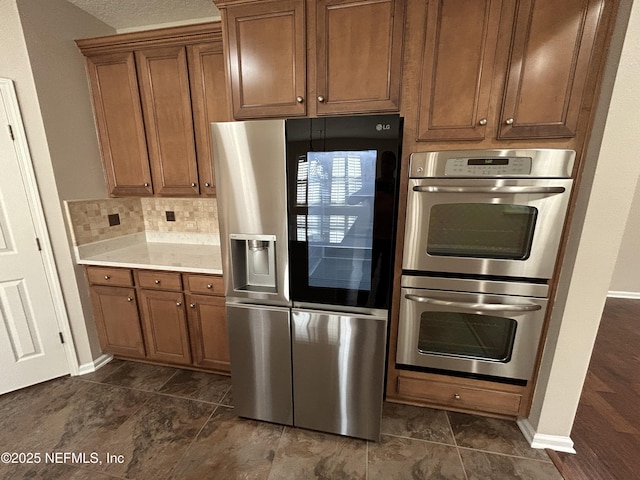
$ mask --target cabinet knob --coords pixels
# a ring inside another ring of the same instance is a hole
[[[149,187],[149,183],[146,182],[142,185],[144,185],[144,187]]]
[[[105,280],[109,280],[110,278],[110,276],[109,275],[105,275],[104,278]]]
[[[461,399],[461,396],[459,394],[455,393],[454,395],[454,399],[459,400]]]
[[[157,285],[161,283],[160,280],[156,279],[155,282],[156,286]]]
[[[485,118],[483,118],[479,120],[479,125],[484,126],[487,124],[487,119]]]
[[[176,301],[176,306],[181,306],[182,304],[182,302],[178,301],[177,303]]]
[[[301,96],[297,96],[296,99],[297,103],[302,103],[304,102],[304,98]]]
[[[193,303],[191,303],[189,304],[190,308],[195,308],[196,305]]]
[[[207,284],[207,289],[212,289],[213,287],[213,285],[211,284]]]
[[[209,187],[212,185],[208,182],[205,182],[205,187]]]
[[[324,96],[321,95],[317,97],[317,100],[321,103],[323,103],[325,100]]]
[[[195,187],[198,185],[194,182],[192,182],[191,185],[191,187]]]
[[[127,301],[130,302],[134,301],[133,300],[133,298],[131,297],[127,297]]]
[[[505,121],[506,126],[507,125],[512,125],[514,123],[514,119],[512,118],[510,118]]]

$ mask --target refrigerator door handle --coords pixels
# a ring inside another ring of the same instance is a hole
[[[359,307],[351,307],[339,305],[335,305],[318,304],[302,302],[293,302],[293,311],[303,311],[329,315],[358,316],[364,316],[376,319],[384,320],[388,320],[388,310],[380,309],[375,309]]]

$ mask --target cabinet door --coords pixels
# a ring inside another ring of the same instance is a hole
[[[179,364],[191,364],[191,357],[183,294],[174,292],[147,290],[140,290],[140,300],[148,358],[154,360]]]
[[[353,112],[399,111],[401,76],[402,46],[405,0],[317,0],[317,77],[316,81],[317,101],[317,111],[319,115]]]
[[[225,297],[198,295],[188,295],[187,300],[189,304],[188,315],[193,357],[193,364],[200,367],[230,372],[230,365],[227,326],[225,311]]]
[[[102,286],[90,286],[90,293],[97,329],[102,349],[108,353],[135,358],[145,358],[145,351],[135,291],[133,288]]]
[[[306,61],[304,0],[276,0],[228,7],[223,13],[225,17],[233,110],[235,119],[265,117],[281,117],[305,115]]]
[[[136,51],[136,58],[152,173],[154,190],[156,194],[168,196],[173,195],[191,195],[199,193],[197,168],[186,52],[185,47],[165,47]]]
[[[578,119],[598,22],[603,6],[603,0],[568,0],[560,2],[553,0],[520,0],[517,11],[511,56],[504,97],[499,138],[547,138],[575,136]]]
[[[197,154],[198,169],[201,193],[208,195],[215,195],[213,156],[209,123],[230,120],[229,113],[228,99],[225,80],[225,71],[222,41],[187,46],[193,114]]]
[[[484,140],[487,123],[495,54],[500,20],[501,0],[438,0],[429,2],[426,27],[425,50],[422,67],[420,101],[418,113],[418,140]]]
[[[139,196],[152,194],[150,169],[134,58],[133,52],[125,52],[87,57],[86,62],[91,86],[94,109],[103,162],[110,195],[117,196]]]

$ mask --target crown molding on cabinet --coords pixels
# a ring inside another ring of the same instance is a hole
[[[175,46],[217,41],[222,41],[221,21],[198,24],[165,28],[153,30],[112,35],[94,38],[76,40],[76,44],[84,55],[88,56],[151,47]]]

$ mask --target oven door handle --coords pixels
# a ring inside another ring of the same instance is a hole
[[[413,191],[431,193],[475,193],[498,194],[560,194],[566,191],[565,187],[547,187],[525,186],[497,186],[493,187],[455,186],[431,186],[419,185],[413,187]]]
[[[524,312],[536,311],[542,308],[540,305],[534,304],[494,304],[472,303],[440,300],[422,296],[410,294],[405,294],[405,299],[412,301],[440,306],[459,308],[461,309],[479,311],[501,311]]]

